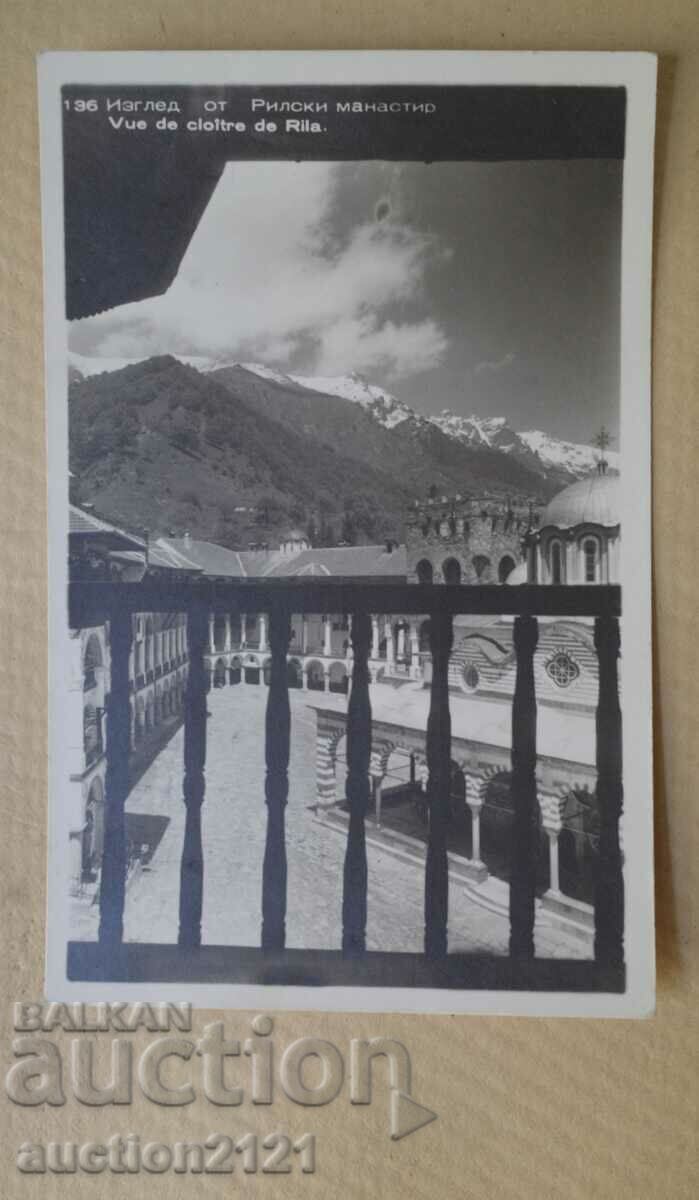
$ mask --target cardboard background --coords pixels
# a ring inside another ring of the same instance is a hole
[[[0,840],[0,893],[3,917],[0,994],[3,1071],[11,1064],[11,1001],[41,996],[45,889],[46,706],[45,489],[42,346],[42,282],[34,54],[43,49],[224,49],[383,48],[647,50],[660,54],[655,214],[654,475],[656,710],[656,824],[658,1016],[643,1022],[402,1016],[282,1014],[274,1019],[277,1049],[301,1035],[328,1037],[346,1054],[350,1037],[384,1034],[403,1039],[412,1054],[415,1098],[438,1111],[439,1120],[401,1143],[389,1141],[386,1087],[380,1082],[372,1106],[352,1109],[344,1098],[315,1111],[277,1100],[272,1109],[214,1109],[204,1101],[172,1112],[137,1099],[129,1109],[87,1109],[70,1100],[64,1109],[21,1109],[0,1098],[0,1194],[9,1197],[136,1197],[252,1195],[294,1197],[471,1197],[488,1200],[690,1197],[697,1192],[698,1038],[697,868],[699,809],[692,786],[699,772],[698,695],[699,658],[694,626],[699,521],[694,512],[699,434],[694,415],[697,382],[699,130],[699,20],[693,0],[592,3],[415,0],[337,4],[320,0],[207,0],[153,5],[146,0],[0,0],[0,107],[4,148],[0,191],[0,512],[2,520],[0,726],[2,833]],[[16,1147],[25,1140],[102,1139],[134,1130],[145,1140],[204,1139],[211,1130],[266,1133],[278,1127],[319,1135],[316,1175],[264,1176],[19,1176],[14,1165]],[[248,1017],[227,1014],[230,1036],[247,1036]],[[196,1028],[212,1016],[197,1012]]]

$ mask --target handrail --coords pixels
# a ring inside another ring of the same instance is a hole
[[[147,580],[140,583],[89,582],[77,581],[69,584],[69,615],[71,628],[87,628],[105,621],[113,612],[181,612],[194,607],[204,607],[209,613],[286,611],[290,613],[357,612],[423,614],[452,614],[568,616],[588,617],[615,616],[621,615],[621,590],[619,585],[444,585],[326,580],[285,579],[264,581],[199,579],[186,581]]]
[[[600,853],[595,890],[595,966],[602,971],[624,972],[623,880],[619,828],[622,806],[621,731],[617,670],[621,593],[618,585],[443,586],[391,582],[199,580],[178,582],[156,579],[136,584],[77,582],[70,585],[70,622],[79,628],[110,620],[111,682],[107,720],[104,847],[100,900],[99,946],[105,972],[117,971],[122,949],[125,890],[125,804],[129,788],[130,662],[134,612],[187,612],[188,671],[185,695],[183,795],[186,817],[181,863],[179,945],[181,952],[200,949],[204,869],[201,812],[205,799],[207,650],[211,612],[269,612],[270,675],[265,724],[265,799],[267,826],[263,867],[261,953],[284,954],[287,880],[284,811],[287,803],[290,726],[287,662],[293,613],[347,613],[351,615],[352,683],[347,713],[349,827],[343,881],[342,954],[366,959],[367,871],[364,823],[370,792],[372,721],[369,676],[373,613],[427,614],[432,671],[426,745],[428,772],[429,839],[425,869],[424,958],[431,963],[445,962],[448,956],[448,861],[445,838],[450,772],[449,662],[455,614],[513,615],[516,676],[512,706],[511,789],[514,829],[510,869],[510,961],[528,967],[535,959],[536,806],[537,722],[533,663],[538,633],[537,616],[594,617],[594,644],[599,666],[596,742],[597,800],[600,825]]]

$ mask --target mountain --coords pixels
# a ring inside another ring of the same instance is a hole
[[[557,439],[541,431],[522,432],[518,436],[539,458],[543,465],[548,468],[559,468],[580,479],[595,470],[600,453],[591,446]],[[620,471],[620,456],[618,452],[605,449],[605,458],[613,471]]]
[[[333,396],[360,406],[379,425],[390,431],[401,424],[414,433],[432,423],[447,437],[473,449],[493,450],[517,460],[545,482],[544,486],[561,488],[596,469],[598,453],[592,446],[563,440],[539,430],[515,432],[504,417],[459,416],[444,408],[440,414],[427,417],[416,412],[401,399],[357,373],[331,377],[305,376],[284,373],[255,362],[228,361],[200,356],[178,356],[177,361],[193,366],[201,372],[215,374],[225,383],[245,372],[282,388],[286,393],[315,392],[325,397]],[[74,381],[137,364],[137,360],[89,357],[70,353],[70,380]],[[612,470],[619,471],[620,455],[607,450],[606,458]]]
[[[267,540],[273,546],[291,525],[312,526],[316,542],[369,542],[402,535],[405,508],[417,497],[424,497],[432,485],[445,494],[546,497],[552,490],[547,480],[494,448],[468,446],[406,407],[402,420],[378,420],[374,410],[390,414],[392,399],[356,387],[365,402],[348,403],[348,397],[321,392],[292,378],[250,366],[211,366],[206,372],[166,355],[101,373],[82,371],[77,361],[69,388],[70,460],[78,501],[90,501],[98,513],[125,525],[157,533],[185,531],[236,547]]]
[[[228,368],[238,367],[284,387],[293,389],[297,387],[348,400],[359,405],[380,425],[389,430],[404,423],[413,430],[433,424],[447,436],[471,448],[494,450],[514,458],[547,482],[562,487],[596,469],[598,453],[592,446],[566,441],[540,431],[515,432],[504,417],[457,416],[445,408],[439,415],[427,417],[418,414],[399,398],[355,373],[336,377],[312,377],[283,374],[256,363],[237,363]],[[619,470],[619,454],[607,450],[606,457],[612,470]],[[212,370],[222,369],[213,365]]]
[[[598,460],[598,451],[591,446],[562,440],[540,431],[514,432],[503,417],[486,418],[458,416],[446,410],[431,419],[443,432],[469,446],[480,446],[495,449],[516,459],[535,472],[551,480],[559,481],[561,487],[594,471]],[[606,459],[613,470],[619,470],[619,454],[606,450]]]

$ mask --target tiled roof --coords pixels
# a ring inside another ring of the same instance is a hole
[[[145,541],[141,538],[126,532],[77,506],[70,503],[69,508],[69,535],[109,535],[120,544],[128,543],[131,547],[145,549]]]
[[[387,577],[406,578],[406,554],[404,546],[399,546],[389,553],[384,545],[321,548],[305,550],[293,555],[286,555],[278,551],[234,551],[210,542],[189,538],[161,538],[158,543],[175,551],[200,568],[205,575],[235,578],[278,578],[303,576],[356,578],[369,577]]]
[[[398,546],[390,552],[382,544],[371,546],[353,546],[310,549],[290,557],[282,557],[268,574],[272,577],[325,576],[351,578],[374,577],[393,577],[405,579],[407,572],[406,553],[405,546]]]
[[[157,543],[165,550],[172,551],[200,569],[204,575],[216,577],[243,578],[246,573],[239,553],[214,543],[192,538],[160,538]]]
[[[190,558],[181,553],[164,539],[159,539],[148,546],[148,561],[150,566],[183,571],[196,572],[201,572],[201,567]]]

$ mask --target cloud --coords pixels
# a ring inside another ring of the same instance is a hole
[[[438,365],[447,350],[446,336],[426,312],[425,273],[445,252],[435,239],[390,217],[390,212],[372,206],[366,215],[339,233],[342,210],[341,167],[332,163],[231,163],[226,169],[167,294],[74,323],[70,335],[72,349],[84,354],[132,358],[167,353],[250,359],[287,367],[294,358],[296,367],[325,374],[380,370],[390,378],[416,373]]]
[[[473,374],[478,375],[485,373],[496,373],[506,368],[514,363],[516,356],[513,352],[508,352],[502,359],[495,361],[480,361],[473,369]]]

